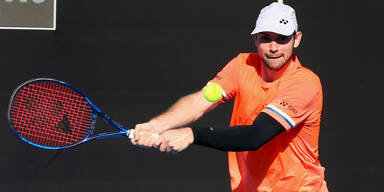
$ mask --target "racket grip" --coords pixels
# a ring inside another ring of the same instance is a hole
[[[129,129],[129,131],[128,129],[126,133],[128,138],[133,139],[134,137],[134,129]]]

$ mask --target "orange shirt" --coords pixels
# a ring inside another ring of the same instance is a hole
[[[234,152],[229,152],[229,165],[232,191],[237,192],[268,191],[286,192],[291,191],[328,191],[324,177],[324,170],[318,159],[318,142],[322,104],[322,88],[319,78],[308,69],[303,67],[295,54],[281,70],[281,74],[278,79],[272,82],[265,82],[261,77],[260,67],[261,63],[258,55],[254,53],[242,53],[227,64],[211,82],[216,82],[222,86],[224,94],[224,100],[235,99],[231,121],[231,126],[252,124],[260,112],[265,112],[279,122],[287,130],[269,141],[256,151]]]

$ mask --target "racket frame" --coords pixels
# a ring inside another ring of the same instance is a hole
[[[95,140],[112,137],[124,137],[133,138],[134,129],[128,129],[125,127],[114,121],[97,107],[84,93],[77,88],[66,82],[50,78],[36,78],[25,82],[18,86],[13,92],[10,101],[7,114],[9,124],[14,133],[25,142],[29,144],[40,148],[56,150],[69,148],[83,143],[88,141]],[[91,106],[93,115],[92,116],[92,123],[88,133],[83,139],[75,143],[69,145],[63,146],[48,146],[37,144],[27,139],[20,135],[14,127],[11,118],[11,109],[13,101],[15,96],[22,87],[33,82],[37,82],[38,81],[48,81],[58,83],[68,87],[72,89],[83,97],[90,106]],[[95,127],[97,115],[105,121],[119,130],[120,131],[101,133],[92,135]]]

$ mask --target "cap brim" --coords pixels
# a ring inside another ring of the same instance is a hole
[[[279,34],[286,36],[292,35],[294,33],[295,29],[291,27],[284,29],[279,28],[279,29],[275,26],[263,26],[261,27],[257,27],[252,31],[251,35],[254,35],[261,32],[271,32]]]

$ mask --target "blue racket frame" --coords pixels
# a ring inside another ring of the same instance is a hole
[[[41,148],[53,150],[64,149],[72,147],[89,141],[112,137],[126,137],[133,138],[134,129],[128,129],[125,127],[114,121],[108,116],[104,113],[81,91],[75,87],[70,84],[66,82],[50,78],[37,78],[25,82],[17,87],[13,93],[10,102],[8,112],[8,122],[14,133],[25,142],[31,145]],[[16,95],[20,88],[27,84],[38,81],[47,81],[59,83],[72,89],[81,95],[89,104],[91,106],[93,115],[92,120],[92,124],[87,135],[80,141],[76,143],[70,145],[58,147],[53,147],[41,145],[35,143],[28,140],[19,134],[14,127],[11,121],[11,108],[14,96]],[[110,132],[97,134],[91,136],[94,130],[97,116],[101,117],[105,121],[119,130],[118,132]]]

